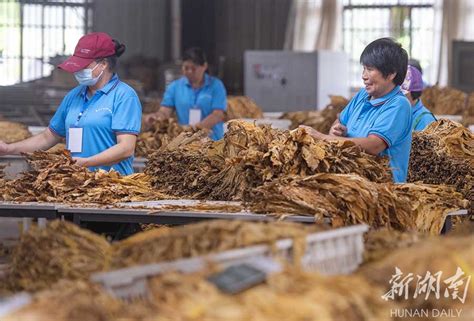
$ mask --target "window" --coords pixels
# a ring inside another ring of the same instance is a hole
[[[22,82],[29,81],[50,75],[53,68],[54,56],[69,55],[73,53],[75,44],[80,37],[92,29],[92,0],[58,0],[54,1],[44,0],[0,0],[0,85],[9,85]]]
[[[418,59],[423,69],[425,80],[430,83],[429,76],[433,67],[432,62],[432,55],[434,47],[434,0],[344,0],[343,15],[343,36],[344,50],[350,55],[350,68],[351,86],[356,87],[361,87],[361,76],[362,68],[359,62],[360,55],[365,47],[373,40],[383,37],[392,37],[402,44],[407,51],[410,58]]]

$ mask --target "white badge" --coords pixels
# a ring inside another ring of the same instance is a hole
[[[72,153],[78,153],[82,152],[82,146],[83,128],[69,128],[69,129],[68,150]]]
[[[189,125],[194,125],[200,122],[201,120],[201,109],[197,108],[191,108],[189,112]]]

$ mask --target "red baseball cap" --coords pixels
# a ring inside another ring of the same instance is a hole
[[[75,48],[74,54],[57,67],[60,68],[68,72],[73,73],[81,70],[88,66],[92,62],[97,59],[115,55],[115,45],[112,39],[108,34],[101,32],[97,32],[93,33],[90,33],[80,38]]]

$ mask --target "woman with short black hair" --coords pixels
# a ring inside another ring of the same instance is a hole
[[[218,140],[222,138],[224,133],[223,122],[227,103],[226,98],[226,91],[222,82],[217,78],[211,76],[206,73],[208,66],[206,55],[201,48],[194,47],[186,50],[183,55],[182,60],[182,67],[183,77],[172,82],[166,89],[160,108],[156,113],[150,114],[144,117],[144,123],[149,126],[156,120],[170,118],[175,111],[180,125],[189,125],[197,129],[206,129],[210,130],[210,138],[214,140]]]
[[[405,182],[407,177],[409,157],[411,148],[411,138],[412,120],[410,103],[401,91],[400,86],[403,82],[406,74],[408,58],[407,52],[397,42],[389,38],[381,38],[370,43],[361,54],[360,61],[363,67],[362,78],[364,86],[349,103],[332,126],[330,132],[326,135],[306,126],[302,126],[314,137],[327,140],[349,140],[358,145],[368,153],[375,155],[384,155],[389,156],[393,179],[396,182]]]

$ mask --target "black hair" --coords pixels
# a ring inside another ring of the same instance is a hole
[[[422,93],[421,91],[411,91],[410,94],[413,100],[416,100],[421,97]]]
[[[125,52],[126,48],[124,44],[122,44],[117,40],[113,39],[113,42],[115,46],[115,54],[111,56],[97,59],[96,62],[102,61],[103,60],[107,61],[109,70],[113,72],[116,68],[118,61],[118,57],[119,57]]]
[[[196,47],[191,47],[193,48],[188,48],[184,53],[182,57],[183,62],[186,61],[192,61],[194,64],[202,66],[206,63],[207,63],[207,58],[205,53],[202,48]]]
[[[401,85],[405,79],[408,63],[408,55],[405,49],[402,48],[401,44],[397,43],[391,38],[380,38],[370,43],[363,51],[360,57],[360,63],[365,66],[374,67],[381,72],[385,78],[394,72],[396,75],[392,82],[396,85]]]
[[[423,71],[421,66],[419,60],[412,58],[411,57],[408,61],[408,65],[410,65],[414,67],[419,70],[422,75],[423,73]]]

